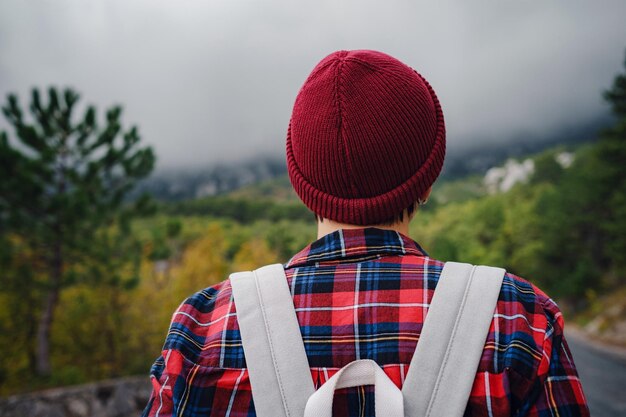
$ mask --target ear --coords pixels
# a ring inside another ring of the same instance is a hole
[[[421,197],[423,201],[424,200],[425,201],[429,199],[432,189],[432,184],[424,193]]]

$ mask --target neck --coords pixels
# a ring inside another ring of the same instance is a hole
[[[410,219],[407,218],[405,221],[395,223],[392,225],[371,225],[363,226],[337,222],[329,219],[324,218],[323,221],[318,221],[318,239],[328,234],[341,229],[354,229],[372,227],[389,230],[393,230],[405,235],[408,236]]]

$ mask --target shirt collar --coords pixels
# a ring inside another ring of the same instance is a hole
[[[418,243],[409,237],[396,231],[369,227],[370,228],[346,229],[339,229],[326,235],[311,243],[296,254],[285,264],[286,268],[308,265],[313,265],[317,263],[337,263],[348,260],[352,262],[375,258],[385,255],[405,255],[410,254],[420,256],[429,256]]]

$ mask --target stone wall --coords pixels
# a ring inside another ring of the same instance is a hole
[[[0,398],[0,416],[7,417],[139,417],[147,403],[151,392],[151,386],[148,375],[140,377],[130,377],[103,381],[79,386],[58,388],[32,393]]]

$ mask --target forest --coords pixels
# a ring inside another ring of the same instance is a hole
[[[121,126],[121,108],[111,108],[101,118],[91,106],[77,117],[77,93],[50,89],[46,96],[34,89],[28,108],[22,108],[16,96],[8,96],[2,111],[14,130],[0,133],[0,368],[0,395],[127,375],[148,375],[151,364],[159,355],[173,311],[188,295],[226,279],[231,272],[255,268],[267,263],[282,262],[316,239],[314,216],[294,197],[285,178],[270,180],[225,194],[175,202],[158,201],[148,195],[126,199],[136,184],[151,173],[156,159],[150,148],[142,145],[137,128]],[[603,96],[613,110],[614,122],[585,144],[563,144],[529,156],[535,166],[531,176],[506,191],[489,193],[479,175],[436,182],[430,202],[418,211],[409,233],[433,258],[501,266],[535,284],[552,295],[572,322],[590,320],[611,300],[626,299],[626,81],[626,72],[618,75]],[[557,161],[563,151],[574,155],[568,167]]]

